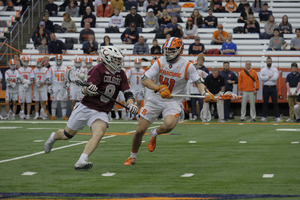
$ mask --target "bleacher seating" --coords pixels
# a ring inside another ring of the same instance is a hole
[[[265,55],[292,55],[289,57],[279,57],[283,67],[289,67],[291,61],[297,61],[297,57],[292,57],[300,53],[296,51],[267,51],[269,42],[269,40],[265,40],[259,39],[259,34],[233,34],[233,42],[237,44],[237,56],[229,56],[211,57],[207,56],[206,62],[208,67],[213,66],[218,66],[225,60],[233,62],[231,66],[234,67],[242,67],[245,60],[249,60],[253,61],[253,65],[261,66],[265,59]],[[267,0],[277,23],[280,23],[283,15],[288,15],[289,21],[293,26],[294,32],[296,28],[300,27],[300,12],[297,11],[300,9],[300,3],[295,0],[286,1],[278,0]],[[236,22],[241,13],[214,13],[214,16],[218,17],[218,22],[224,24],[224,30],[230,33],[233,33],[232,28],[243,25]],[[123,53],[130,55],[126,57],[126,61],[125,66],[130,66],[133,60],[136,56],[131,55],[133,50],[133,45],[122,44],[120,37],[121,33],[109,33],[112,43],[122,49]],[[199,28],[198,31],[201,41],[205,46],[206,49],[221,48],[221,45],[210,45],[212,33],[217,29]],[[108,24],[109,18],[97,18],[96,28],[91,28],[95,31],[96,40],[99,44],[103,42],[103,37],[108,34],[105,33],[105,28]],[[74,44],[73,50],[67,50],[67,55],[64,56],[64,65],[72,65],[74,56],[83,54],[82,48],[82,44]],[[78,38],[81,27],[80,28],[81,17],[73,17],[72,20],[74,20],[77,28],[77,33],[56,33],[57,38],[63,41],[67,38]],[[143,33],[139,34],[145,36],[150,49],[152,45],[152,40],[156,35],[153,33],[148,33],[153,30],[148,28],[143,28]],[[31,40],[23,51],[24,54],[36,54],[39,52],[34,49],[33,43]],[[182,8],[182,12],[181,15],[184,22],[186,22],[194,8]],[[59,17],[50,17],[50,19],[55,24],[61,25],[63,12],[58,12]],[[194,40],[188,40],[184,39],[185,48],[183,54],[188,55],[188,45],[194,42]],[[287,42],[290,43],[291,38],[295,37],[295,34],[285,34],[284,37]],[[149,65],[152,58],[151,55],[144,56],[140,55],[140,57],[146,57],[149,61],[144,63],[144,65]],[[31,55],[30,57],[33,64],[39,55]],[[166,41],[163,39],[157,39],[160,46]],[[141,12],[142,8],[138,8],[142,17],[146,16],[146,12]],[[130,12],[122,12],[121,15],[125,17]],[[261,31],[263,31],[264,23],[260,23]],[[56,1],[55,3],[59,5],[63,3],[63,1]],[[97,55],[91,55],[91,56],[95,62]],[[194,56],[188,56],[189,59],[194,60]],[[256,19],[258,19],[258,13],[254,13]],[[208,15],[207,13],[201,13],[204,17]],[[124,28],[120,28],[120,32],[124,32]],[[185,28],[185,23],[180,24]],[[180,2],[181,6],[185,2]],[[252,4],[253,0],[248,1]],[[253,57],[249,57],[249,55],[253,55]]]

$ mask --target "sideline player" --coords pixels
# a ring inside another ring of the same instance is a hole
[[[184,45],[181,39],[176,37],[172,37],[168,39],[164,45],[164,49],[165,55],[156,61],[146,73],[142,76],[142,84],[146,87],[155,91],[148,99],[144,107],[139,110],[140,117],[137,129],[133,139],[131,154],[129,158],[125,161],[124,165],[130,165],[135,164],[138,151],[142,141],[142,138],[148,128],[158,117],[162,112],[164,119],[164,123],[157,128],[151,131],[151,139],[148,145],[149,152],[155,151],[157,135],[170,132],[175,127],[179,120],[180,115],[183,111],[181,105],[182,98],[176,97],[172,98],[172,94],[184,94],[184,90],[189,79],[197,85],[199,92],[205,96],[205,101],[210,101],[215,97],[210,93],[205,91],[205,87],[203,83],[203,79],[199,77],[199,76],[194,65],[187,60],[180,56],[184,50]],[[154,78],[154,82],[150,80]]]
[[[140,67],[142,67],[141,60],[140,58],[136,58],[134,61],[134,67],[127,70],[126,69],[126,73],[129,83],[130,83],[130,87],[134,95],[134,97],[137,101],[137,106],[140,110],[141,104],[141,102],[144,98],[144,89],[142,83],[141,78],[145,71],[145,70]],[[133,115],[132,119],[134,117]],[[137,117],[138,119],[138,116]]]
[[[46,115],[47,108],[46,110],[47,92],[47,85],[46,85],[48,74],[48,70],[43,64],[44,60],[43,57],[41,57],[37,59],[36,69],[35,67],[33,70],[33,83],[34,81],[33,99],[35,102],[35,115],[34,119],[39,119],[40,116],[44,121],[45,120],[47,119],[47,113]],[[40,115],[39,117],[39,104],[41,104],[41,106]]]
[[[60,129],[57,131],[52,133],[44,146],[45,153],[50,153],[52,146],[56,140],[66,140],[70,139],[82,128],[87,125],[90,127],[92,134],[91,138],[86,145],[83,152],[74,167],[76,170],[92,168],[93,164],[88,162],[88,158],[97,147],[109,124],[108,115],[114,105],[113,101],[97,92],[99,87],[99,91],[116,100],[119,91],[123,91],[129,108],[129,111],[134,114],[138,113],[138,109],[134,104],[133,94],[130,90],[126,75],[122,68],[124,56],[119,49],[113,46],[103,46],[100,50],[100,54],[102,62],[93,68],[89,73],[90,76],[87,81],[91,84],[89,87],[82,87],[82,91],[85,96],[81,102],[76,104],[65,129]]]
[[[17,76],[18,73],[16,69],[17,64],[15,60],[14,59],[10,59],[8,65],[9,65],[9,69],[5,72],[6,90],[5,105],[6,103],[6,116],[3,118],[6,119],[15,120],[15,116],[17,108],[18,92]],[[12,114],[11,116],[10,106],[10,102],[11,100],[13,104]]]
[[[51,86],[52,91],[51,92],[52,105],[51,106],[51,111],[52,117],[51,115],[50,120],[54,120],[56,116],[56,111],[58,102],[60,102],[62,111],[63,120],[69,120],[66,116],[67,108],[67,96],[65,99],[59,100],[57,98],[58,95],[61,90],[65,90],[68,86],[67,77],[67,71],[68,71],[67,67],[63,66],[62,65],[62,56],[61,54],[57,54],[55,59],[56,65],[49,68],[49,77],[52,85]]]
[[[3,77],[1,70],[0,72],[0,89],[2,89],[2,83],[1,85]],[[1,110],[2,110],[0,105],[0,120],[4,119],[3,118],[1,114]]]
[[[78,85],[74,82],[70,82],[70,95],[71,105],[71,109],[72,111],[74,107],[76,102],[81,101],[81,100],[83,97],[82,93],[81,92],[81,86]],[[85,71],[82,67],[81,69],[82,63],[82,59],[78,57],[77,56],[74,60],[74,65],[73,69],[75,72],[84,74],[85,72]]]
[[[34,70],[30,67],[29,66],[29,58],[28,56],[24,56],[21,60],[23,66],[18,69],[17,82],[20,83],[19,86],[19,100],[18,100],[21,105],[21,109],[19,115],[20,115],[20,119],[30,119],[31,106],[32,100],[32,91],[31,86],[32,82],[30,80],[33,76],[32,71]],[[25,103],[27,103],[27,115],[25,115]]]

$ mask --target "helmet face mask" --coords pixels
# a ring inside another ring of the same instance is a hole
[[[15,70],[16,68],[16,63],[14,59],[10,59],[12,60],[9,60],[9,67],[11,70]]]
[[[93,62],[91,58],[86,58],[85,61],[86,66],[89,70],[90,69],[93,67],[92,62]]]
[[[75,68],[80,68],[82,64],[82,60],[79,58],[75,58],[74,60],[74,64]]]
[[[178,58],[183,52],[184,47],[183,44],[182,40],[180,38],[170,37],[166,42],[164,46],[165,52],[164,50],[166,59],[169,62],[171,62]]]
[[[39,69],[43,67],[43,58],[38,58],[37,63],[37,68],[39,68]]]
[[[23,65],[24,68],[25,66],[25,68],[29,66],[29,57],[27,56],[23,56],[25,57],[22,57],[21,61]]]
[[[123,63],[124,56],[118,48],[113,46],[102,46],[100,50],[100,55],[99,53],[102,62],[103,62],[107,65],[113,70],[115,71],[119,71],[122,69],[123,65],[124,61]]]
[[[56,64],[57,66],[61,66],[62,64],[62,56],[63,55],[60,54],[56,55],[56,60],[55,58]]]

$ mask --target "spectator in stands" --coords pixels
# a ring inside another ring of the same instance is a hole
[[[245,5],[248,3],[249,4],[247,1],[248,0],[242,0],[239,4],[238,9],[237,7],[237,12],[242,13],[244,10]]]
[[[193,24],[193,20],[192,18],[188,18],[187,23],[186,21],[186,25],[184,29],[184,39],[194,39],[198,37],[198,32],[197,28],[198,28],[197,26]]]
[[[127,0],[126,2],[125,0],[125,5],[126,11],[132,12],[131,11],[133,8],[134,6],[136,10],[138,8],[137,1],[135,0]]]
[[[166,41],[170,38],[172,37],[170,33],[166,33],[168,34],[165,34],[165,41]],[[162,53],[164,53],[164,44],[162,44]]]
[[[108,4],[108,0],[102,0],[102,4],[98,6],[97,11],[96,13],[97,17],[111,17],[113,14],[113,10],[112,6]]]
[[[263,5],[263,8],[259,13],[260,22],[267,22],[269,20],[269,16],[272,15],[272,11],[268,10],[269,7],[267,2],[266,1]]]
[[[125,23],[124,17],[119,15],[120,14],[120,10],[118,8],[114,8],[114,15],[110,18],[108,26],[111,27],[116,27],[120,28],[124,27],[124,23]]]
[[[225,81],[223,77],[219,74],[219,68],[216,67],[212,69],[212,73],[207,76],[205,80],[205,85],[210,92],[215,96],[218,96],[224,93],[225,89]],[[224,119],[224,107],[223,100],[217,100],[217,109],[219,120],[217,121],[221,123],[225,122]],[[205,102],[203,105],[203,122],[206,122],[208,119],[208,115],[209,105],[210,104]]]
[[[41,27],[44,31],[45,37],[47,37],[48,42],[50,40],[50,36],[51,32],[49,30],[45,29],[45,23],[44,21],[40,21],[39,24],[39,26],[35,31],[32,36],[32,41],[34,41],[37,36],[38,38]]]
[[[40,27],[40,23],[41,21],[45,22],[45,29],[49,31],[49,36],[50,38],[50,33],[54,32],[54,28],[53,23],[50,19],[49,21],[49,13],[47,12],[46,11],[43,17],[43,21],[42,19],[39,23],[38,29]]]
[[[269,38],[273,37],[273,33],[275,28],[279,29],[278,28],[278,25],[276,24],[275,19],[273,15],[271,15],[270,14],[269,19],[267,23],[265,23],[264,30],[266,32],[261,33],[260,36],[261,39],[271,39]]]
[[[299,51],[300,49],[300,28],[298,28],[294,31],[296,32],[296,37],[292,38],[290,45],[291,49],[289,50],[294,50]]]
[[[199,28],[204,27],[203,16],[201,15],[197,9],[194,9],[190,17],[192,18],[193,24],[197,26]]]
[[[62,28],[66,29],[65,33],[66,32],[76,32],[77,30],[75,23],[71,18],[69,13],[65,12],[63,15]]]
[[[90,34],[95,35],[94,31],[91,29],[90,28],[90,24],[89,22],[85,22],[84,25],[84,30],[83,28],[80,32],[79,39],[80,44],[84,43],[83,42],[88,40],[88,35]]]
[[[95,0],[94,3],[94,10],[97,11],[98,5],[99,7],[102,3],[102,0]]]
[[[245,121],[247,102],[249,99],[250,109],[251,122],[256,122],[255,94],[256,96],[258,89],[259,91],[259,82],[256,71],[255,70],[251,68],[251,61],[246,61],[245,65],[246,69],[242,70],[240,73],[238,80],[238,91],[239,89],[241,96],[242,94],[241,111],[241,121]]]
[[[300,74],[298,71],[298,66],[296,62],[293,62],[291,65],[291,72],[287,75],[286,82],[287,94],[288,98],[289,110],[289,118],[285,121],[289,122],[293,122],[294,116],[294,107],[297,103],[297,97],[300,90]]]
[[[178,0],[171,0],[171,4],[169,4],[166,8],[168,12],[171,17],[176,16],[177,16],[177,19],[179,23],[182,23],[183,22],[180,16],[181,8],[182,7],[178,4]]]
[[[66,12],[70,14],[71,17],[79,17],[79,9],[77,5],[75,4],[75,0],[70,0],[70,3],[69,4],[66,8]]]
[[[21,15],[23,14],[23,13],[26,9],[28,5],[28,0],[14,0],[10,1],[12,2],[14,6],[22,6]],[[11,3],[9,2],[8,1],[8,6],[11,7]]]
[[[49,2],[45,7],[45,12],[48,12],[50,16],[57,16],[58,10],[58,4],[57,6],[54,2],[54,0],[48,0]]]
[[[236,12],[237,8],[237,4],[233,1],[235,0],[229,0],[225,5],[225,11],[229,13]]]
[[[13,59],[15,60],[16,64],[16,69],[18,69],[22,67],[23,65],[20,58],[20,54],[17,52],[16,51],[13,55]]]
[[[238,79],[236,73],[230,70],[230,64],[228,61],[224,61],[226,62],[223,62],[223,66],[224,70],[220,72],[220,75],[224,78],[225,82],[225,92],[233,92],[233,84],[237,84],[238,83]],[[230,99],[228,100],[224,100],[224,120],[227,121],[231,119],[230,114],[231,101]]]
[[[275,28],[273,34],[274,32],[274,37],[271,38],[269,42],[269,46],[268,50],[271,51],[280,51],[281,49],[285,50],[287,45],[289,44],[283,39],[283,38],[279,36],[279,29]]]
[[[94,11],[94,7],[92,1],[93,0],[81,0],[81,2],[79,8],[79,15],[82,17],[86,15],[87,15],[87,9],[85,8],[89,7],[91,9],[90,13],[91,13]]]
[[[139,33],[136,28],[136,25],[133,21],[130,25],[130,28],[126,28],[122,34],[121,37],[121,41],[122,39],[123,44],[135,44],[137,41],[138,43]]]
[[[143,36],[139,36],[138,42],[134,44],[133,53],[134,54],[149,54],[149,49],[148,45],[145,41],[145,40]]]
[[[228,36],[228,33],[227,32],[223,30],[223,25],[221,24],[218,25],[218,30],[214,31],[213,33],[212,40],[211,44],[214,45],[219,44],[223,44],[226,40]]]
[[[135,6],[132,6],[130,12],[125,18],[125,27],[129,27],[132,22],[135,23],[136,27],[140,29],[139,32],[142,32],[141,28],[145,27],[144,26],[144,24],[143,19],[141,15],[137,13],[136,8]]]
[[[70,0],[64,0],[63,4],[59,5],[58,8],[59,6],[59,11],[66,11],[66,9],[70,4]],[[78,4],[76,0],[73,0],[76,7],[78,7]]]
[[[65,44],[61,40],[57,40],[55,33],[51,33],[50,36],[50,41],[48,43],[48,50],[49,54],[65,54],[66,50]]]
[[[48,54],[48,50],[47,39],[45,38],[43,38],[40,45],[37,47],[37,49],[39,52],[39,54]]]
[[[100,48],[102,46],[112,46],[114,45],[110,42],[110,38],[107,34],[105,37],[104,35],[103,41],[104,42],[100,44]]]
[[[151,28],[158,29],[159,27],[158,21],[156,15],[155,17],[154,12],[152,8],[149,8],[148,10],[148,14],[145,19],[145,28]]]
[[[121,12],[123,12],[124,6],[124,1],[122,0],[111,0],[111,5],[113,9],[117,9],[116,8]]]
[[[95,36],[93,34],[89,34],[91,35],[88,35],[88,41],[83,42],[82,48],[85,55],[86,54],[97,54],[98,47],[98,43],[95,40]]]
[[[246,22],[244,26],[244,32],[247,33],[260,33],[260,27],[259,23],[258,23],[252,13],[251,15],[250,13],[249,18]]]
[[[96,19],[95,15],[92,14],[92,10],[90,6],[87,6],[86,9],[86,14],[84,14],[83,18],[82,16],[81,27],[84,27],[84,23],[87,22],[89,22],[92,28],[95,28],[96,26]]]
[[[194,6],[196,10],[197,9],[198,11],[207,12],[208,8],[208,0],[195,0]]]
[[[217,17],[213,16],[213,10],[210,8],[209,7],[208,13],[209,15],[208,16],[204,18],[205,28],[216,28],[218,24],[218,22]]]
[[[153,45],[150,50],[151,52],[151,54],[161,54],[162,53],[161,48],[158,44],[158,43],[157,39],[153,39]]]
[[[195,42],[189,45],[188,54],[198,55],[199,54],[204,54],[205,52],[205,48],[204,44],[200,43],[200,38],[197,36],[194,41]]]
[[[277,86],[276,88],[277,81],[279,77],[279,73],[277,69],[277,68],[272,66],[272,61],[271,57],[268,57],[266,61],[267,66],[260,70],[260,80],[262,81],[263,85],[263,116],[261,120],[262,122],[266,122],[267,121],[268,109],[268,104],[270,96],[271,96],[272,101],[276,120],[276,122],[280,122],[281,121],[280,117],[279,108],[277,100],[278,95],[277,94]]]
[[[157,5],[157,1],[155,0],[151,0],[149,1],[150,3],[147,7],[147,11],[150,12],[148,11],[151,7],[153,10],[154,14],[158,19],[161,15],[162,9],[159,3]]]
[[[210,6],[209,6],[211,10],[212,8],[213,12],[224,12],[224,9],[222,5],[222,0],[211,0]]]
[[[171,23],[171,17],[169,15],[167,10],[165,9],[163,9],[162,14],[162,15],[158,20],[158,24],[159,22],[160,27],[164,27],[169,23]]]
[[[291,24],[288,21],[288,16],[286,15],[285,14],[282,18],[282,22],[280,23],[278,28],[281,36],[283,37],[283,34],[291,34],[293,33],[293,29]]]
[[[221,50],[219,51],[221,51],[223,55],[235,55],[237,50],[237,46],[236,44],[232,42],[232,36],[233,38],[232,34],[228,34],[226,42],[223,43],[222,46]]]
[[[177,22],[177,16],[173,16],[171,20],[171,23],[167,24],[166,28],[164,28],[164,34],[170,33],[171,35],[171,37],[177,37],[181,38],[183,36],[183,32],[182,28]]]
[[[255,0],[252,5],[252,11],[258,13],[260,13],[261,9],[262,11],[263,6],[263,2],[260,0]]]
[[[207,69],[204,64],[205,59],[203,55],[200,54],[197,58],[197,65],[199,65],[199,69],[200,69],[207,73],[208,75],[209,73],[208,67]]]
[[[45,30],[44,28],[40,28],[37,35],[35,36],[33,40],[34,44],[35,49],[36,48],[40,45],[41,45],[42,40],[45,39],[46,39],[46,45],[48,42],[48,38],[46,32],[45,34]]]
[[[249,20],[250,15],[253,15],[253,13],[250,7],[250,4],[248,3],[247,2],[244,6],[244,7],[243,11],[242,11],[240,16],[237,22],[239,23],[243,23],[247,22],[248,18]]]

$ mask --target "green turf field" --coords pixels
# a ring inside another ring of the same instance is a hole
[[[66,121],[40,121],[36,124],[36,121],[0,122],[0,198],[61,198],[136,199],[211,199],[300,199],[300,130],[292,131],[286,130],[280,131],[276,129],[297,129],[300,125],[283,123],[276,124],[248,123],[242,124],[237,120],[227,124],[219,124],[215,123],[205,124],[187,121],[179,125],[168,135],[159,135],[156,150],[150,154],[147,148],[149,136],[144,136],[144,142],[138,155],[137,164],[133,166],[124,166],[123,163],[130,154],[132,135],[125,134],[105,137],[89,160],[95,164],[91,171],[75,171],[73,167],[84,147],[85,143],[90,137],[89,135],[78,135],[68,141],[57,141],[53,148],[64,147],[47,154],[43,153],[44,141],[49,137],[50,133],[58,128],[64,128]],[[108,132],[121,133],[133,132],[137,126],[136,122],[114,121],[110,125]],[[263,178],[263,174],[273,174],[273,178]],[[33,175],[21,175],[25,172],[37,172]],[[90,129],[86,127],[81,133],[88,133]],[[194,174],[190,177],[180,177],[185,174]],[[110,173],[116,173],[112,176],[102,176]],[[158,126],[161,120],[151,126]]]

